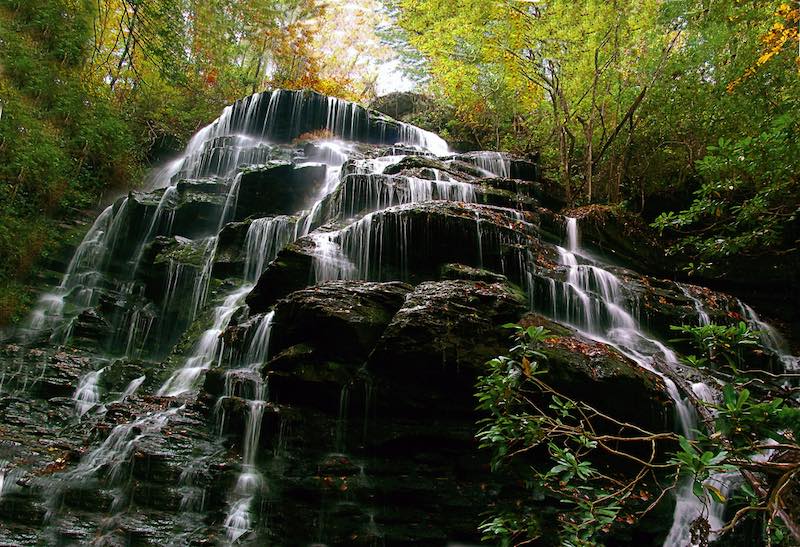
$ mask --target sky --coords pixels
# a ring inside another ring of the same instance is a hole
[[[416,87],[416,83],[404,75],[399,59],[394,59],[392,48],[381,41],[381,30],[389,27],[392,22],[381,0],[329,0],[328,5],[334,9],[329,9],[328,13],[331,19],[328,24],[333,26],[326,35],[328,42],[327,47],[333,51],[348,51],[344,57],[354,56],[360,59],[360,63],[370,66],[370,71],[377,71],[376,92],[380,95],[398,91],[410,91]],[[354,31],[358,35],[356,43],[352,43]],[[324,39],[322,46],[326,47]],[[349,51],[355,49],[359,51]]]
[[[395,60],[380,63],[376,86],[378,95],[384,95],[392,92],[401,91],[410,91],[414,89],[416,84],[405,76],[401,70],[399,61]]]

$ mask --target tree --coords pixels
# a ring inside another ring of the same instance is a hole
[[[615,164],[608,157],[627,127],[633,128],[633,119],[648,90],[661,75],[666,61],[678,41],[680,30],[658,25],[659,2],[552,2],[542,4],[497,0],[489,2],[470,2],[455,14],[446,3],[435,0],[409,1],[396,3],[398,23],[406,30],[408,39],[428,60],[435,85],[441,85],[454,103],[467,103],[470,112],[494,111],[495,147],[501,147],[499,133],[508,131],[519,140],[510,147],[530,148],[530,131],[538,137],[540,144],[556,155],[560,179],[570,197],[578,168],[582,174],[578,188],[590,202],[596,190],[594,180],[597,171]],[[604,193],[616,197],[618,189],[612,184]]]

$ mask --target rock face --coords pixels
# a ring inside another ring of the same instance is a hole
[[[324,164],[308,164],[297,166],[289,162],[274,162],[263,166],[251,167],[241,173],[234,217],[240,219],[255,215],[264,216],[268,214],[292,214],[302,209],[317,193],[325,180],[326,168]]]
[[[269,348],[276,354],[299,343],[310,344],[321,357],[326,358],[354,360],[365,360],[397,310],[402,306],[407,293],[413,289],[409,286],[398,282],[382,283],[373,283],[342,281],[331,281],[315,287],[295,292],[276,304],[276,316]]]
[[[568,215],[577,218],[581,226],[581,236],[585,244],[606,256],[613,262],[644,272],[660,275],[674,271],[675,267],[665,253],[665,249],[654,233],[639,216],[616,207],[609,206],[592,205],[568,211]]]
[[[384,394],[378,402],[380,414],[424,414],[432,410],[438,415],[455,414],[470,415],[474,406],[473,387],[486,361],[506,350],[509,342],[507,333],[500,325],[518,320],[526,310],[526,300],[505,283],[459,280],[425,282],[417,286],[392,320],[370,358],[366,368],[379,380]]]
[[[558,389],[613,416],[655,431],[670,431],[681,416],[658,370],[682,373],[666,343],[670,324],[704,321],[759,321],[751,310],[727,295],[657,277],[659,263],[653,240],[622,212],[596,208],[563,214],[564,196],[542,177],[537,160],[489,152],[452,154],[439,137],[359,106],[308,92],[275,91],[242,99],[192,139],[181,159],[167,167],[150,192],[133,192],[101,212],[76,250],[59,284],[43,296],[28,325],[0,346],[0,544],[211,545],[422,545],[477,544],[486,508],[523,502],[528,493],[507,477],[489,472],[488,455],[477,448],[474,386],[488,359],[509,351],[507,322],[543,325],[551,332],[539,349],[547,355],[547,377]],[[615,540],[618,545],[658,544],[670,522]],[[773,335],[765,358],[777,367],[791,358]],[[545,528],[554,524],[558,510],[547,498],[537,501]]]

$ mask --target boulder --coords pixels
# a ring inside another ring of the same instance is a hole
[[[486,195],[482,202],[488,204],[521,209],[534,210],[537,205],[545,207],[551,211],[559,211],[566,203],[565,195],[561,186],[545,179],[532,181],[512,178],[503,178],[493,177],[477,179],[476,183],[480,184],[481,189],[477,193]]]
[[[458,413],[471,415],[474,407],[473,386],[485,362],[507,350],[507,333],[500,325],[518,320],[527,309],[524,297],[506,284],[477,281],[455,280],[421,283],[408,297],[387,328],[369,359],[367,369],[378,383],[380,412],[405,415],[430,412],[447,414]]]
[[[177,236],[168,237],[164,236],[158,236],[144,248],[137,273],[137,277],[143,282],[145,288],[144,295],[153,301],[164,304],[166,298],[176,295],[176,291],[191,290],[193,286],[192,280],[201,273],[211,255],[213,240],[192,240]]]
[[[409,285],[397,282],[379,283],[352,281],[332,281],[292,293],[276,304],[269,350],[275,355],[286,349],[300,343],[311,345],[320,357],[359,363],[366,358],[398,309],[403,305],[406,296],[412,289]]]
[[[266,368],[274,403],[307,405],[332,412],[336,411],[342,389],[360,378],[360,368],[412,288],[399,282],[382,283],[351,281],[333,281],[292,293],[276,304],[269,348],[270,360]]]
[[[284,248],[259,278],[253,289],[246,297],[246,303],[254,313],[260,313],[266,311],[280,298],[296,290],[302,289],[313,282],[312,276],[314,256],[316,245],[314,238],[304,237]]]
[[[252,220],[245,220],[240,222],[233,222],[227,223],[219,233],[214,259],[214,263],[212,272],[214,277],[222,279],[233,276],[241,276],[244,270],[245,262],[244,248],[248,230]]]
[[[266,216],[272,214],[292,215],[309,205],[325,181],[327,170],[324,164],[312,164],[296,165],[290,162],[275,161],[264,165],[252,166],[242,171],[238,189],[233,217],[238,220],[251,216]]]
[[[613,347],[587,338],[573,329],[551,321],[541,316],[530,314],[523,319],[522,325],[542,326],[550,332],[538,349],[547,357],[540,363],[547,370],[543,380],[560,392],[576,400],[582,401],[619,420],[629,422],[654,432],[670,431],[673,427],[675,407],[663,379],[655,373],[642,367]]]

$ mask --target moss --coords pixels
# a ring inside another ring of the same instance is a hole
[[[277,167],[288,166],[292,165],[291,162],[282,160],[271,160],[264,164],[252,165],[248,165],[243,167],[239,169],[239,172],[243,174],[253,173],[257,173],[273,169]]]
[[[488,282],[494,283],[507,281],[506,276],[483,269],[472,267],[458,263],[449,263],[442,266],[440,273],[441,279],[456,280],[470,280]]]
[[[159,252],[154,260],[154,264],[168,263],[170,261],[201,268],[205,265],[205,258],[208,251],[206,242],[202,240],[198,241],[192,241],[175,238],[174,237],[170,244]]]
[[[166,360],[163,374],[166,376],[178,367],[182,365],[184,360],[204,332],[213,326],[214,320],[214,310],[224,299],[226,295],[226,288],[231,289],[234,284],[212,280],[209,285],[209,297],[204,308],[200,312],[197,317],[190,325],[173,348]]]
[[[31,287],[19,282],[11,280],[7,282],[0,291],[0,325],[13,324],[19,322],[24,316],[33,304],[34,298],[34,293]]]

